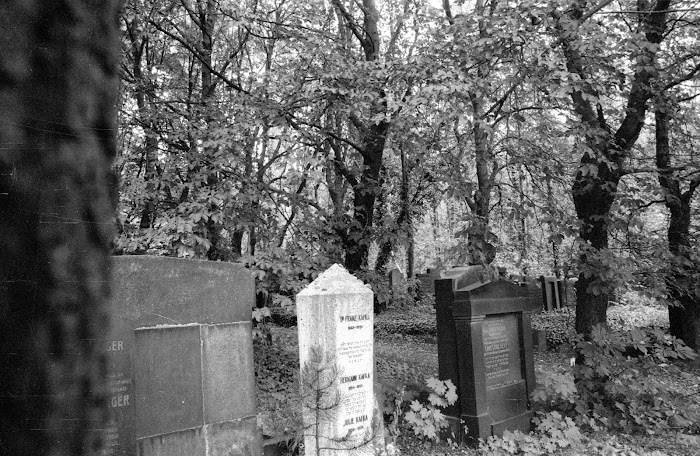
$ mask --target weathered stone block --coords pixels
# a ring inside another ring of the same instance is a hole
[[[137,438],[154,436],[197,427],[203,425],[202,378],[202,360],[200,344],[200,325],[179,327],[141,329],[136,331],[135,382],[137,389],[136,401],[137,415]]]
[[[202,428],[196,428],[162,435],[158,435],[138,440],[139,455],[148,456],[207,456],[206,451],[206,445],[204,436],[204,432]]]
[[[134,323],[135,327],[197,323],[202,324],[214,324],[250,320],[250,310],[254,305],[254,281],[250,271],[238,264],[142,255],[144,256],[114,256],[114,280],[116,284],[128,284],[128,286],[115,286],[111,301],[113,312],[118,313]]]
[[[241,323],[202,326],[202,358],[205,423],[216,423],[230,420],[234,420],[256,415],[255,395],[250,393],[255,391],[253,352],[250,321]]]
[[[208,424],[206,427],[208,450],[208,456],[261,456],[262,443],[261,436],[257,428],[257,421],[255,415],[241,420],[227,421],[220,423]]]
[[[214,448],[221,448],[220,454],[261,454],[261,443],[255,423],[256,410],[250,310],[254,305],[253,277],[242,265],[157,257],[115,257],[115,292],[112,298],[112,329],[107,339],[98,341],[107,352],[111,411],[109,426],[101,433],[107,444],[100,456],[214,456]],[[225,449],[216,443],[228,435]],[[245,431],[232,431],[241,428],[245,422]]]

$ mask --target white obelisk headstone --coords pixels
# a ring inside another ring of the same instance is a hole
[[[296,296],[300,362],[302,369],[302,394],[305,399],[304,415],[305,433],[304,431],[305,455],[375,454],[379,448],[375,449],[378,433],[372,429],[374,408],[373,382],[374,378],[373,335],[373,292],[361,281],[337,264],[331,267]],[[309,382],[309,367],[315,367],[321,378],[314,388]],[[314,391],[315,387],[323,391]]]

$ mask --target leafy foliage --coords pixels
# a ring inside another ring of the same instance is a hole
[[[531,397],[534,409],[539,412],[558,411],[565,414],[570,414],[574,410],[577,397],[577,392],[573,376],[569,373],[545,372],[537,372],[537,386],[533,391]]]
[[[502,437],[489,437],[485,443],[480,446],[480,454],[491,455],[548,455],[557,454],[568,448],[574,447],[581,447],[584,440],[583,435],[576,424],[572,419],[557,412],[553,411],[546,413],[538,413],[534,420],[535,430],[529,434],[525,434],[520,431],[505,431]]]
[[[390,312],[375,316],[375,334],[380,335],[400,334],[402,335],[437,336],[436,325],[436,319],[434,311],[424,312],[412,311],[410,310],[402,312]]]
[[[425,380],[430,391],[428,398],[428,403],[421,403],[417,400],[413,400],[410,405],[410,409],[404,415],[405,420],[416,435],[429,441],[439,442],[441,430],[448,426],[446,417],[441,411],[446,407],[455,403],[457,399],[456,388],[454,384],[449,380],[442,381],[435,378],[430,378]]]
[[[699,416],[697,410],[688,409],[683,393],[671,391],[651,378],[649,374],[662,372],[677,373],[679,369],[671,363],[677,360],[689,360],[697,358],[697,354],[680,340],[666,334],[660,329],[633,329],[628,332],[615,332],[596,326],[589,340],[580,340],[576,347],[581,363],[577,363],[573,371],[579,396],[576,401],[576,412],[581,417],[585,417],[590,425],[608,427],[630,433],[638,432],[650,434],[672,430],[683,430],[695,425]]]
[[[636,328],[626,331],[608,331],[598,325],[588,341],[578,337],[576,349],[582,362],[573,366],[573,375],[566,373],[538,373],[538,385],[531,396],[539,417],[550,411],[558,411],[579,424],[596,429],[606,429],[628,433],[641,433],[652,434],[670,431],[693,431],[700,416],[700,408],[687,400],[685,391],[681,392],[669,390],[668,386],[655,379],[678,374],[680,369],[673,362],[696,359],[698,355],[679,340],[667,334],[660,328]]]
[[[298,393],[299,377],[299,363],[298,356],[285,350],[278,345],[259,340],[254,340],[254,353],[255,377],[258,390],[257,397],[257,405],[259,412],[259,423],[266,435],[275,436],[287,436],[297,439],[301,432],[300,398]]]
[[[617,287],[635,285],[656,298],[695,304],[700,296],[696,249],[673,249],[666,212],[682,201],[688,217],[682,244],[690,247],[699,232],[695,191],[699,186],[696,147],[700,122],[697,115],[698,9],[677,12],[680,1],[597,3],[569,1],[453,2],[453,14],[419,1],[364,2],[305,0],[243,2],[127,0],[120,18],[123,46],[118,155],[114,168],[120,184],[115,253],[154,254],[243,262],[260,273],[258,291],[267,293],[270,307],[286,307],[301,288],[335,261],[359,270],[369,266],[368,250],[376,244],[383,260],[374,265],[379,271],[397,251],[422,266],[461,264],[467,258],[487,262],[492,257],[523,274],[569,271],[582,274],[579,319],[585,329],[606,321],[604,308]],[[380,305],[411,307],[411,291],[392,292],[377,273],[366,273]],[[651,117],[660,113],[671,119],[666,159],[655,161]],[[568,342],[571,333],[558,322],[542,321],[553,346]],[[434,334],[435,329],[422,324],[406,325],[405,332]]]
[[[574,339],[576,334],[575,329],[575,309],[567,307],[565,308],[539,313],[532,316],[532,329],[545,330],[547,342],[550,348],[555,348],[570,345]]]

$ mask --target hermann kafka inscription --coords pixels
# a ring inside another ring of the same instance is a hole
[[[517,318],[515,314],[486,316],[482,327],[486,384],[486,388],[494,388],[516,382],[522,379],[520,356]]]

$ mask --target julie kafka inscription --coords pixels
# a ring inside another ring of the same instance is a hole
[[[371,314],[339,315],[339,323],[337,327],[337,340],[340,341],[337,356],[337,362],[340,370],[339,389],[341,397],[340,412],[341,419],[337,421],[341,426],[340,435],[350,434],[360,437],[370,428],[373,399],[372,360],[373,353],[372,332],[373,323]]]
[[[482,327],[486,384],[487,389],[495,388],[522,380],[521,363],[519,345],[517,318],[515,314],[487,316]]]
[[[133,337],[131,329],[119,318],[113,318],[111,334],[111,338],[103,342],[103,347],[107,354],[107,377],[109,416],[107,427],[103,435],[104,444],[99,456],[117,455],[122,456],[136,455],[135,438],[133,425],[134,419],[134,389],[132,359],[133,343]]]

